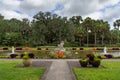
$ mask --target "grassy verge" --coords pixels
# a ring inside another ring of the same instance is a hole
[[[103,66],[104,64],[105,68],[74,68],[75,75],[76,75],[78,80],[120,80],[120,76],[119,78],[120,74],[120,61],[103,61],[102,64]]]
[[[0,79],[3,80],[39,80],[43,74],[45,70],[44,68],[16,68],[17,65],[22,63],[19,61],[13,61],[1,60],[0,63]]]

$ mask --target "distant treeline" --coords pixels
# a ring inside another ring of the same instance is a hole
[[[56,14],[53,14],[49,12],[41,12],[40,10],[40,12],[33,16],[33,19],[30,23],[30,20],[26,18],[24,18],[21,20],[19,20],[15,18],[9,19],[11,20],[5,19],[4,20],[4,16],[0,15],[0,45],[3,46],[23,46],[27,45],[32,46],[37,46],[52,45],[56,45],[62,41],[66,42],[65,43],[65,46],[103,46],[105,45],[112,46],[110,45],[115,46],[117,43],[119,46],[120,38],[120,30],[119,32],[120,21],[119,19],[114,22],[113,21],[114,29],[110,30],[110,26],[108,22],[103,20],[95,20],[88,17],[83,20],[81,16],[72,16],[71,18],[63,17],[60,16]]]

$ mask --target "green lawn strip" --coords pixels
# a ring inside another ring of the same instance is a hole
[[[73,69],[76,76],[78,80],[120,80],[120,76],[119,78],[120,74],[120,61],[104,61],[103,60],[102,65],[104,65],[105,68],[75,68]]]
[[[20,62],[22,61],[11,61],[1,60],[0,63],[0,79],[5,80],[39,80],[42,76],[45,71],[45,68],[17,68],[16,66],[22,63]]]

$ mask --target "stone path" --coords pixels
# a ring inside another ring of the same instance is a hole
[[[67,63],[67,61],[63,60],[56,60],[58,61],[53,61],[49,70],[46,76],[45,80],[75,80],[73,76],[75,75],[71,74],[71,71]]]

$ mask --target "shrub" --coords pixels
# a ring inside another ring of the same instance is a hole
[[[37,48],[37,50],[43,50],[41,48]]]
[[[56,57],[56,53],[54,52],[50,52],[49,55],[51,58],[55,58]]]
[[[17,59],[20,59],[22,57],[20,56],[16,56]]]
[[[17,47],[16,50],[22,50],[22,48],[21,47]]]
[[[3,50],[8,50],[8,48],[4,47]]]
[[[24,52],[24,56],[21,58],[25,59],[25,60],[30,58],[28,52]]]
[[[29,56],[25,55],[24,54],[23,59],[27,60],[28,58],[29,60]]]
[[[32,53],[30,53],[28,54],[29,58],[34,58],[34,54]]]
[[[20,53],[20,56],[22,59],[24,55],[26,55],[22,53],[21,55]]]
[[[80,50],[84,50],[84,48],[80,48]]]
[[[102,59],[106,59],[107,57],[103,55],[104,56],[98,56],[98,58]]]
[[[46,50],[49,50],[47,47]]]
[[[72,48],[72,50],[76,50],[76,48]]]
[[[66,58],[65,54],[62,58],[62,59],[66,59]]]
[[[71,58],[72,54],[70,51],[67,51],[63,54],[67,57],[65,58]]]
[[[0,56],[0,58],[11,58],[8,56]]]
[[[87,67],[88,61],[88,59],[83,59],[79,60],[81,67]]]
[[[91,54],[87,54],[87,56],[89,59],[89,60],[93,61],[95,56],[93,55],[95,54],[89,53]]]
[[[104,56],[106,56],[108,58],[113,58],[113,55],[109,54],[105,54]]]
[[[99,67],[100,63],[100,59],[94,56],[94,54],[87,54],[86,56],[89,58],[84,58],[79,61],[82,67],[87,67],[88,62],[90,66],[91,65],[94,67]]]
[[[94,67],[99,67],[100,63],[100,59],[98,58],[94,58],[94,62],[93,60],[92,65]]]
[[[119,48],[112,48],[112,50],[119,50]]]
[[[10,54],[10,58],[14,58],[19,55],[17,54]]]

